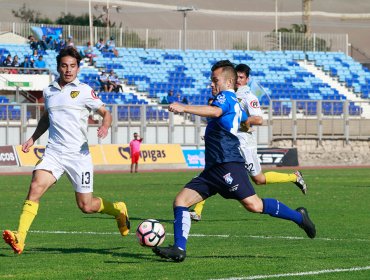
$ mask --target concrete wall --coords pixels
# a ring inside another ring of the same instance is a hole
[[[298,154],[299,164],[302,166],[341,166],[370,165],[370,141],[366,140],[354,140],[347,143],[343,140],[324,140],[320,142],[316,140],[306,139],[304,140],[297,140],[295,144],[290,140],[275,140],[272,145],[273,147],[288,148],[296,147],[298,150]]]

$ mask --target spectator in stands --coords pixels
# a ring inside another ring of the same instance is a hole
[[[105,44],[103,38],[100,38],[98,42],[97,42],[95,46],[99,51],[103,52],[105,48]]]
[[[112,69],[108,77],[108,91],[110,92],[114,91],[115,92],[123,91],[121,86],[120,81],[117,75],[118,74],[115,74],[113,69]]]
[[[12,58],[11,54],[8,54],[7,56],[2,63],[2,66],[5,67],[11,67],[12,65]]]
[[[24,59],[24,60],[20,65],[21,68],[33,68],[34,66],[33,67],[33,62],[30,60],[29,56],[25,56]],[[25,69],[21,69],[22,73],[27,74],[33,73],[32,72],[32,70]]]
[[[160,103],[163,104],[169,104],[169,103],[166,96],[163,96]]]
[[[67,47],[74,47],[73,37],[70,35],[69,34],[66,44]]]
[[[173,90],[171,90],[168,92],[167,99],[168,104],[170,104],[174,102],[175,101],[175,97],[173,95]]]
[[[101,91],[108,92],[108,76],[105,72],[105,70],[102,70],[102,72],[100,76],[99,75],[99,80],[101,88]]]
[[[46,38],[47,49],[51,49],[51,50],[55,49],[55,41],[52,36],[50,36]]]
[[[116,48],[115,47],[115,43],[114,38],[113,36],[109,38],[111,39],[107,41],[106,45],[106,49],[107,51],[113,53],[117,58],[119,55],[119,54]]]
[[[89,60],[89,64],[92,65],[93,65],[93,58],[97,56],[93,53],[93,49],[90,42],[87,42],[87,43],[84,49],[83,48],[83,53],[84,57],[88,58]]]
[[[176,102],[181,103],[182,101],[180,92],[179,94],[178,92],[174,98],[174,101],[172,102]]]
[[[33,50],[33,52],[30,58],[34,63],[38,58],[40,54],[39,53],[37,49]]]
[[[35,68],[44,69],[46,68],[46,64],[44,60],[43,61],[43,57],[41,54],[35,62],[34,61],[34,66]],[[41,70],[38,71],[39,75],[40,74],[44,72]]]
[[[130,170],[132,174],[135,171],[136,174],[138,171],[138,163],[140,156],[140,146],[143,140],[144,139],[140,137],[138,133],[135,132],[133,136],[134,136],[134,139],[130,141],[130,150],[131,164],[131,168]]]
[[[20,67],[19,59],[17,55],[16,54],[13,58],[12,64],[11,65],[12,69],[8,72],[12,74],[16,74],[18,73],[18,69],[16,69],[14,68]]]
[[[39,46],[38,42],[34,36],[33,35],[29,35],[31,36],[28,36],[29,44],[31,49],[34,50],[38,50]]]
[[[60,50],[65,48],[66,44],[65,40],[63,39],[62,34],[59,34],[59,35],[55,42],[55,50],[56,52],[60,52]]]
[[[12,57],[9,53],[5,59],[4,59],[2,63],[2,67],[11,67],[12,65]],[[10,73],[10,70],[8,69],[3,69],[3,73]]]
[[[39,42],[39,49],[43,52],[41,53],[45,54],[47,49],[48,49],[48,45],[46,39],[46,37],[47,36],[43,35],[41,40]]]
[[[186,96],[184,96],[181,101],[181,103],[185,104],[189,104],[188,100]]]

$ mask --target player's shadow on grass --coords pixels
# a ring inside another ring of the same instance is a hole
[[[117,252],[117,250],[122,250],[123,248],[124,247],[109,248],[105,249],[103,248],[99,249],[91,248],[83,248],[79,247],[75,248],[58,248],[60,247],[52,248],[48,248],[42,247],[44,248],[32,248],[27,251],[30,252],[35,253],[42,252],[40,253],[61,254],[90,254],[109,255],[115,257],[127,258],[150,259],[148,255],[140,253]],[[114,263],[114,260],[109,262]],[[128,262],[124,262],[122,263],[126,263]]]

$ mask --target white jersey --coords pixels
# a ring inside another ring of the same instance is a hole
[[[76,79],[62,88],[61,88],[56,80],[46,88],[44,90],[43,94],[45,101],[45,109],[48,111],[50,124],[49,129],[49,135],[47,148],[57,151],[64,152],[76,152],[88,150],[87,130],[88,124],[88,118],[90,111],[95,111],[105,104],[95,95],[94,89]]]
[[[243,110],[247,112],[248,116],[263,116],[263,112],[262,112],[258,98],[251,92],[249,86],[245,85],[246,86],[239,87],[236,93],[237,98],[243,109]],[[252,128],[247,132],[238,131],[237,136],[239,139],[241,147],[257,148],[257,134],[256,130]]]

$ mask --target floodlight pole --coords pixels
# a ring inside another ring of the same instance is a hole
[[[275,34],[279,33],[278,32],[278,0],[275,0]]]
[[[89,0],[89,24],[90,36],[89,36],[90,38],[90,42],[92,46],[94,46],[93,29],[93,19],[91,5],[91,0]]]
[[[186,50],[187,46],[187,41],[186,37],[187,29],[187,12],[193,11],[196,9],[192,6],[188,6],[184,7],[179,6],[178,8],[177,6],[177,11],[182,12],[183,14],[183,50]]]
[[[109,0],[107,0],[106,9],[107,7],[107,15],[106,30],[106,36],[108,41],[110,36],[109,32],[110,34],[109,25],[109,19],[110,21],[109,16]]]

